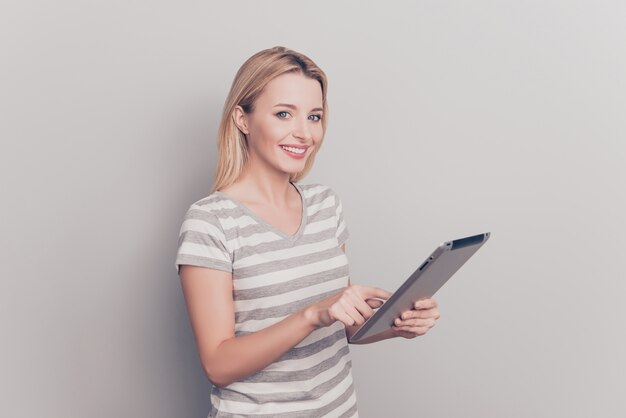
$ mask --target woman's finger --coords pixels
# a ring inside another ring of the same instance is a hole
[[[400,318],[404,320],[408,319],[417,318],[428,318],[439,317],[438,309],[434,309],[414,310],[407,311],[401,314]]]
[[[341,321],[344,325],[349,326],[351,326],[355,324],[355,322],[353,318],[345,312],[342,308],[338,306],[333,309],[330,310],[334,319],[337,320]]]
[[[425,299],[423,299],[419,300],[414,303],[414,309],[431,309],[437,307],[438,305],[435,299],[429,298]]]
[[[374,309],[378,308],[384,304],[384,301],[383,301],[376,299],[367,299],[366,301],[369,306],[373,309]]]
[[[423,318],[418,318],[414,319],[402,320],[396,319],[393,324],[400,327],[404,326],[415,327],[425,327],[432,328],[435,324],[435,319],[433,318],[421,319]]]
[[[352,318],[354,323],[350,325],[359,325],[363,323],[365,319],[352,303],[352,300],[342,299],[341,301],[344,312]],[[367,307],[371,310],[371,308]]]
[[[392,293],[386,290],[376,287],[357,285],[352,285],[353,288],[358,291],[362,299],[366,299],[374,297],[375,298],[385,299],[386,300],[391,297]]]
[[[352,292],[348,294],[354,306],[358,311],[361,316],[365,319],[367,319],[372,316],[374,312],[372,308],[361,296],[358,292]]]

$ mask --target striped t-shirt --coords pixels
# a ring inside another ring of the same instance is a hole
[[[291,182],[301,196],[303,209],[300,227],[294,235],[290,235],[266,222],[240,202],[219,191],[214,192],[191,205],[185,215],[180,231],[176,265],[187,264],[232,272],[235,315],[235,336],[249,334],[274,324],[308,305],[337,293],[347,286],[349,273],[347,257],[340,248],[349,235],[343,216],[341,201],[332,189],[322,184],[301,185]],[[275,362],[253,375],[222,388],[213,385],[210,396],[213,408],[208,417],[258,416],[277,417],[358,417],[356,397],[351,370],[352,363],[343,322],[337,321],[330,326],[318,328]]]

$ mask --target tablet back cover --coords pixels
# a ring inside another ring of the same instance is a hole
[[[489,238],[490,233],[486,233],[442,243],[383,305],[355,333],[349,341],[353,342],[375,335],[388,329],[392,326],[394,320],[406,311],[411,310],[415,301],[424,298],[431,297],[453,276]]]

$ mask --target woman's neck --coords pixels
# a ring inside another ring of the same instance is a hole
[[[257,204],[269,205],[277,207],[287,207],[293,198],[294,194],[293,186],[290,183],[288,173],[280,173],[275,171],[255,169],[250,164],[237,181],[227,188],[224,192],[232,195],[236,198]]]

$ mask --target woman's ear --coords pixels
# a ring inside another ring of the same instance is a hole
[[[249,132],[247,125],[247,120],[246,115],[241,106],[238,105],[234,108],[232,117],[236,125],[240,131],[247,135]]]

